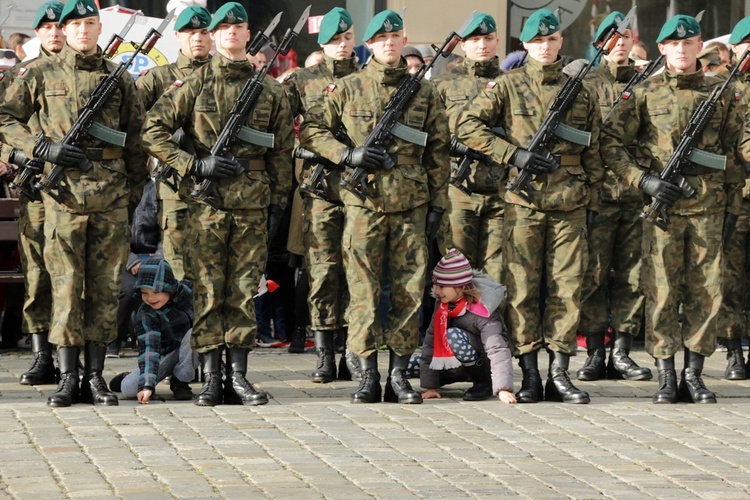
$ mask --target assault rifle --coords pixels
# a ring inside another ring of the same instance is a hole
[[[235,157],[231,151],[232,147],[238,139],[248,143],[272,149],[274,145],[274,138],[273,134],[262,132],[243,126],[249,114],[254,108],[263,90],[263,80],[279,54],[286,55],[308,19],[311,6],[308,6],[293,29],[287,29],[282,41],[275,47],[273,56],[258,70],[253,78],[248,80],[231,109],[229,118],[210,152],[211,156],[220,156],[234,161]],[[208,177],[203,179],[191,192],[190,196],[209,205],[219,211],[219,196],[217,184],[217,179]],[[252,49],[257,48],[256,52],[263,46],[263,41],[254,40],[251,44]],[[276,23],[281,16],[280,12],[275,19]],[[272,31],[276,24],[268,27]]]
[[[427,142],[427,134],[413,129],[399,122],[399,120],[408,106],[421,88],[421,81],[440,56],[445,57],[451,54],[455,47],[462,38],[461,34],[468,28],[469,24],[473,18],[473,13],[458,30],[451,33],[440,48],[435,45],[431,46],[436,52],[435,57],[426,65],[422,65],[416,74],[410,76],[403,81],[387,105],[383,117],[379,120],[374,129],[365,140],[362,146],[377,148],[385,152],[386,150],[385,143],[393,136],[424,147]],[[362,201],[365,201],[367,195],[366,190],[367,169],[363,167],[356,167],[351,174],[342,178],[340,185],[350,191]],[[381,167],[390,170],[396,165],[387,153]]]
[[[30,199],[40,199],[38,192],[31,183],[32,179],[44,169],[44,161],[37,159],[29,159],[17,166],[23,168],[9,185],[13,189],[20,191]],[[113,34],[103,52],[103,58],[110,59],[114,56],[138,17],[143,14],[140,10],[132,14],[126,24],[120,32]],[[81,170],[86,171],[92,168],[90,164],[84,163]]]
[[[607,121],[623,97],[624,96],[629,96],[632,88],[649,77],[658,67],[660,67],[664,59],[664,55],[660,55],[658,58],[652,61],[639,72],[637,70],[618,96],[609,112],[604,118],[603,122]]]
[[[493,163],[492,157],[472,149],[458,141],[456,137],[452,135],[450,154],[452,156],[460,158],[455,174],[451,176],[449,182],[457,188],[469,196],[473,194],[473,187],[469,177],[471,170],[471,165],[475,162],[482,162],[489,166]]]
[[[308,180],[304,178],[298,187],[301,193],[309,194],[312,193],[326,200],[329,200],[330,191],[327,179],[327,171],[332,168],[339,168],[339,166],[319,156],[312,152],[301,147],[297,147],[295,151],[295,158],[317,162]],[[341,126],[334,135],[341,142],[347,142],[348,138],[345,127]]]
[[[597,44],[597,53],[586,65],[579,70],[575,77],[569,78],[557,95],[547,115],[526,149],[531,152],[545,156],[550,159],[555,159],[547,147],[555,136],[578,145],[590,146],[590,133],[582,131],[566,125],[561,122],[563,117],[572,106],[575,99],[583,87],[583,79],[602,54],[607,54],[614,48],[635,15],[635,7],[633,7],[624,19],[611,29],[601,44]],[[530,194],[531,188],[530,183],[533,178],[533,174],[524,168],[506,184],[506,190],[516,193],[528,202],[532,202]]]
[[[680,187],[682,197],[689,198],[695,194],[695,190],[689,185],[684,176],[685,169],[698,165],[725,171],[726,165],[726,157],[700,150],[695,147],[710,121],[724,92],[735,76],[745,73],[750,67],[749,51],[745,50],[722,85],[714,88],[709,96],[705,101],[701,102],[692,115],[686,128],[681,135],[680,140],[672,155],[659,175],[659,178]],[[668,229],[669,218],[666,211],[669,205],[654,198],[639,216],[643,219],[654,222],[656,226],[665,231]]]

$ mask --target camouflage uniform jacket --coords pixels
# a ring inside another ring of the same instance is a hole
[[[446,107],[450,130],[455,136],[456,124],[459,114],[466,104],[474,99],[484,89],[487,82],[498,78],[503,73],[500,69],[498,56],[485,62],[471,60],[464,58],[463,63],[431,80],[435,84]],[[473,186],[473,192],[498,194],[500,189],[504,187],[505,175],[505,169],[495,165],[489,166],[482,162],[476,162],[472,167],[469,180]]]
[[[741,160],[745,173],[746,177],[750,174],[750,123],[746,122],[740,144]],[[744,110],[750,109],[750,74],[746,73],[737,78],[735,85],[741,96],[741,101],[740,108]],[[746,200],[750,200],[750,178],[747,178],[742,191],[742,197]]]
[[[680,74],[665,70],[662,74],[651,78],[634,87],[628,99],[621,101],[602,134],[602,155],[614,172],[632,186],[637,187],[644,172],[659,174],[673,153],[695,109],[723,79],[704,75],[701,71]],[[726,171],[696,166],[697,175],[689,175],[685,178],[697,193],[690,199],[681,197],[670,210],[674,213],[685,215],[721,212],[725,210],[738,214],[741,207],[740,189],[745,179],[743,170],[738,160],[736,148],[745,112],[740,110],[739,94],[731,86],[720,100],[715,113],[696,146],[704,151],[726,156]],[[637,143],[637,165],[625,145]]]
[[[91,56],[78,53],[66,45],[58,56],[40,59],[34,64],[20,69],[0,99],[0,133],[8,144],[23,151],[31,159],[37,138],[26,123],[36,114],[42,131],[47,139],[53,142],[60,142],[71,127],[97,84],[115,69],[116,65],[103,59],[101,49]],[[144,114],[143,108],[130,75],[125,74],[121,78],[117,89],[95,121],[107,127],[128,133],[122,158],[90,162],[94,167],[85,173],[77,168],[66,168],[59,192],[64,210],[76,213],[94,213],[137,204],[148,176],[144,155],[139,142],[140,130]],[[89,136],[79,145],[85,150],[89,148],[113,148],[110,144]]]
[[[333,82],[350,74],[357,70],[355,57],[343,60],[336,60],[324,55],[323,61],[319,64],[309,68],[305,68],[297,72],[289,74],[283,82],[284,89],[289,100],[293,116],[305,115],[308,109],[322,101],[326,95],[326,87]],[[329,174],[329,183],[334,191],[338,192],[339,175],[333,175]],[[313,166],[310,162],[305,162],[304,168],[300,173],[300,181],[309,174]]]
[[[596,68],[590,71],[584,80],[589,87],[596,90],[603,120],[607,115],[625,86],[636,72],[634,65],[619,66],[602,58],[602,63]],[[610,169],[606,167],[601,192],[601,199],[605,202],[636,202],[642,199],[641,191],[629,185],[621,179]],[[608,124],[603,124],[601,128],[606,128]],[[603,159],[605,166],[607,160],[604,156]]]
[[[210,58],[202,60],[192,59],[180,52],[176,62],[166,65],[153,68],[142,73],[136,81],[136,87],[146,109],[149,111],[166,90],[173,86],[172,84],[177,80],[183,80],[195,70],[201,67],[210,61]]]
[[[524,67],[507,73],[497,80],[488,82],[485,88],[461,113],[457,123],[457,137],[469,147],[492,156],[497,163],[507,164],[517,148],[526,148],[545,118],[556,96],[568,77],[562,71],[562,59],[546,66],[530,57],[528,63]],[[563,124],[592,133],[590,147],[583,146],[559,139],[552,140],[549,145],[550,153],[557,155],[580,155],[580,165],[562,166],[553,172],[535,178],[530,184],[533,189],[530,204],[513,192],[506,191],[505,202],[543,211],[572,211],[585,206],[597,211],[599,200],[599,191],[604,172],[599,150],[599,139],[601,116],[596,93],[585,85],[575,99],[571,108],[562,118]],[[504,128],[506,138],[498,137],[491,130],[496,127]],[[511,168],[508,175],[515,176],[516,168]]]
[[[392,155],[401,155],[422,160],[399,165],[391,170],[377,169],[367,172],[367,199],[363,202],[347,190],[341,189],[341,198],[345,205],[360,206],[376,212],[393,213],[409,210],[427,204],[445,209],[447,205],[448,178],[450,173],[448,120],[436,89],[430,82],[425,80],[402,116],[402,123],[428,134],[426,148],[394,137],[387,144],[387,152]],[[362,145],[383,114],[386,106],[400,85],[408,76],[403,58],[400,67],[387,67],[373,59],[367,67],[327,87],[327,96],[318,104],[309,109],[300,131],[300,139],[303,146],[335,163],[339,163],[346,146],[335,138],[332,132],[344,126],[354,146]]]
[[[172,135],[180,126],[192,141],[199,157],[207,157],[230,116],[231,109],[247,81],[255,76],[255,68],[246,61],[231,61],[217,52],[208,64],[195,71],[184,80],[174,82],[175,89],[162,96],[147,114],[142,137],[144,148],[157,159],[173,167],[184,177],[191,172],[194,156],[181,150]],[[270,149],[236,140],[231,149],[236,158],[244,160],[264,160],[264,171],[252,169],[237,176],[218,180],[220,209],[262,209],[271,204],[284,208],[291,188],[291,153],[293,146],[293,125],[288,103],[280,84],[267,76],[263,81],[263,90],[254,108],[249,114],[245,125],[261,131],[274,134],[274,148]],[[189,182],[180,183],[180,197],[189,200]]]

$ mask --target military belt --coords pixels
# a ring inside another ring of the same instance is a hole
[[[390,156],[394,164],[399,165],[406,165],[421,164],[420,158],[416,157],[398,154],[391,154]]]
[[[262,159],[240,158],[234,158],[243,168],[246,172],[248,171],[252,172],[253,171],[257,172],[266,170],[265,161]]]
[[[581,155],[553,155],[555,159],[560,166],[576,166],[581,164]]]
[[[94,161],[113,160],[122,158],[124,155],[124,149],[120,147],[114,147],[112,148],[87,148],[84,153],[85,157],[90,160]]]

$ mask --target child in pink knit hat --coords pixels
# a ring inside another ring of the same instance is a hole
[[[474,384],[463,396],[464,401],[477,401],[497,396],[501,402],[510,404],[517,403],[513,391],[512,358],[508,343],[508,334],[502,316],[502,305],[505,299],[505,288],[486,275],[475,274],[465,256],[458,250],[450,249],[433,270],[434,295],[439,299],[432,322],[426,333],[420,361],[420,384],[424,388],[423,399],[440,398],[441,370],[463,369]]]

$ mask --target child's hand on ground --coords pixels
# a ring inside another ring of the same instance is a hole
[[[144,404],[148,404],[150,399],[153,394],[152,390],[145,389],[138,392],[137,397],[139,403]]]
[[[516,404],[517,402],[516,398],[513,392],[503,390],[498,393],[498,397],[501,402],[505,404]]]
[[[427,389],[423,392],[422,397],[424,399],[431,399],[435,398],[437,399],[441,398],[441,396],[439,392],[435,389]]]

